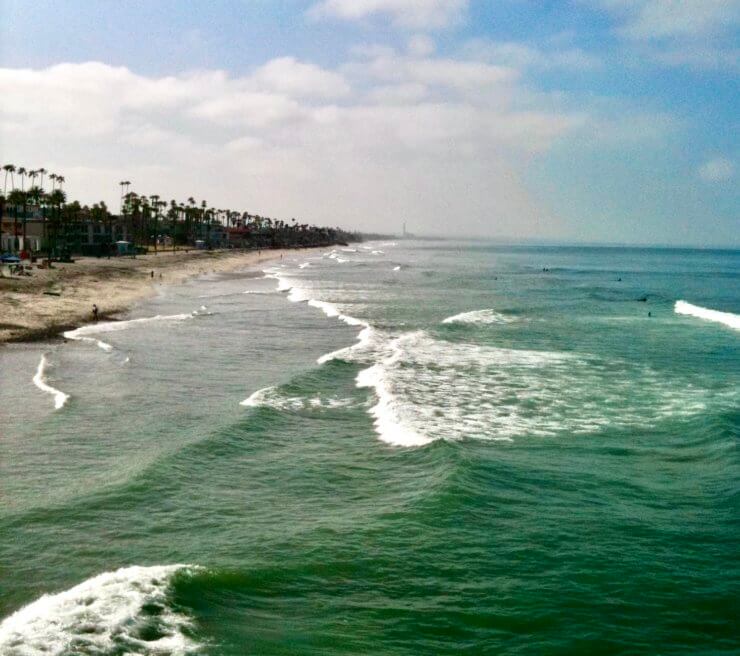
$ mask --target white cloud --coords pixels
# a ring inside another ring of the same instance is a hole
[[[342,76],[334,72],[326,70],[312,64],[302,63],[291,57],[284,57],[272,60],[260,68],[253,74],[252,79],[257,85],[267,90],[274,91],[300,97],[334,98],[347,95],[350,90],[349,86]]]
[[[736,44],[736,31],[740,22],[740,0],[579,0],[583,3],[609,12],[617,22],[615,31],[631,48],[638,61],[652,61],[662,66],[683,67],[700,72],[710,70],[731,70],[740,68],[740,53]]]
[[[625,36],[635,39],[660,39],[676,37],[693,37],[711,35],[722,32],[735,25],[740,17],[740,0],[597,0],[598,4],[613,12],[623,20],[621,31]]]
[[[408,53],[412,56],[426,57],[434,53],[436,47],[433,39],[426,35],[414,35],[409,38],[407,46]]]
[[[0,140],[6,160],[32,168],[42,166],[65,175],[68,194],[88,203],[103,199],[116,208],[120,179],[132,180],[135,190],[168,198],[205,197],[222,207],[234,207],[280,217],[296,216],[316,223],[393,230],[398,216],[429,231],[446,232],[451,210],[462,233],[530,234],[543,229],[539,222],[544,212],[531,200],[519,176],[527,162],[583,120],[565,111],[548,110],[532,102],[525,111],[514,103],[520,84],[516,70],[482,62],[397,54],[384,50],[379,56],[355,60],[338,70],[328,70],[290,58],[274,59],[241,78],[210,70],[168,77],[141,76],[125,68],[96,63],[67,64],[41,69],[1,69]]]
[[[474,39],[465,44],[464,51],[468,56],[505,66],[521,69],[529,68],[542,69],[559,69],[577,71],[585,71],[599,69],[602,64],[600,58],[579,48],[554,48],[546,49],[527,43],[512,41],[493,41],[482,39]]]
[[[468,5],[468,0],[323,0],[309,9],[309,15],[317,19],[328,18],[355,21],[380,16],[389,18],[395,26],[408,29],[431,29],[447,27],[460,21],[465,13]]]
[[[735,167],[732,161],[724,157],[717,157],[707,161],[699,167],[698,173],[700,178],[707,182],[723,182],[733,178],[735,171]]]

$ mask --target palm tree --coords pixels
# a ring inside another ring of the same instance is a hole
[[[27,173],[27,171],[25,167],[19,167],[17,171],[21,179],[21,191],[24,191],[24,179]]]
[[[32,187],[35,186],[35,180],[37,176],[38,178],[38,171],[34,170],[29,170],[28,173],[29,179],[30,177]]]
[[[52,193],[55,189],[55,187],[57,176],[55,173],[51,173],[49,176],[49,178],[52,182]]]
[[[61,191],[62,187],[62,186],[65,181],[65,177],[61,175],[57,175],[57,183],[59,184],[59,188]]]
[[[13,189],[7,197],[7,204],[8,208],[12,207],[14,219],[13,228],[13,234],[14,238],[13,243],[13,250],[18,251],[18,207],[22,205],[25,213],[25,198],[26,194],[22,191]]]
[[[41,168],[37,170],[37,172],[40,176],[40,186],[43,191],[43,175],[47,173],[47,169]]]
[[[2,167],[5,172],[4,181],[4,189],[3,194],[7,196],[7,179],[9,173],[11,177],[11,189],[15,188],[14,187],[14,183],[13,174],[17,168],[12,164],[7,164]]]
[[[158,254],[157,250],[158,232],[158,220],[160,209],[160,195],[154,194],[150,196],[152,205],[154,212],[154,251],[156,256]]]
[[[126,194],[131,183],[128,181],[120,181],[119,184],[121,187],[121,210],[119,211],[123,212],[123,208],[124,198]]]

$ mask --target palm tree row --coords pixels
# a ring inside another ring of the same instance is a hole
[[[23,245],[27,243],[27,221],[34,218],[42,220],[42,248],[49,255],[67,255],[73,252],[107,254],[112,252],[118,239],[125,239],[141,252],[152,248],[156,254],[164,243],[176,248],[192,246],[207,247],[233,247],[270,248],[296,246],[325,245],[359,239],[359,235],[346,232],[338,228],[320,227],[298,222],[295,218],[285,221],[243,211],[214,207],[204,200],[199,203],[191,196],[185,201],[165,200],[158,194],[141,194],[130,190],[131,181],[121,181],[120,215],[112,215],[103,201],[90,206],[75,201],[69,202],[63,189],[64,176],[48,173],[45,169],[29,170],[8,164],[2,167],[5,173],[4,190],[0,198],[0,213],[13,215],[15,243],[13,250],[18,250],[18,220],[22,221]],[[51,190],[45,191],[43,186],[44,174],[52,181]],[[25,189],[25,177],[32,181],[29,190]],[[15,174],[20,177],[20,189],[15,186]],[[6,194],[8,176],[11,190]]]
[[[44,176],[48,171],[44,168],[40,168],[35,170],[26,168],[21,166],[17,168],[12,164],[5,164],[2,168],[4,174],[3,195],[7,197],[7,187],[8,177],[10,174],[11,186],[11,192],[15,190],[15,174],[17,173],[20,178],[21,184],[21,191],[24,191],[24,184],[26,175],[32,181],[32,186],[36,179],[40,177],[40,182],[39,186],[43,192],[44,184]],[[57,183],[61,191],[65,179],[64,176],[52,173],[48,176],[52,183],[52,193],[56,188]]]

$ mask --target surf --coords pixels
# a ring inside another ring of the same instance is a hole
[[[0,623],[0,653],[10,656],[37,656],[68,653],[124,653],[184,655],[195,652],[200,646],[186,634],[193,621],[184,614],[173,609],[169,599],[173,578],[179,572],[197,570],[192,566],[178,564],[146,567],[132,566],[97,575],[67,590],[54,594],[47,594],[15,612]]]
[[[62,408],[70,397],[69,395],[49,385],[46,380],[45,373],[48,362],[45,355],[42,354],[40,361],[35,374],[32,380],[35,386],[42,391],[54,396],[54,406],[57,411]]]
[[[457,323],[472,324],[484,324],[509,323],[515,320],[491,309],[481,309],[457,314],[446,318],[442,320],[442,324],[453,324]]]
[[[675,301],[674,312],[677,314],[692,316],[704,320],[722,324],[740,332],[740,315],[706,308],[700,306],[694,305],[682,300]]]

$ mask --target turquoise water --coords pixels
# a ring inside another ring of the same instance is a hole
[[[736,251],[508,247],[454,242],[388,242],[286,259],[265,270],[207,277],[160,290],[158,297],[136,308],[128,322],[74,331],[66,342],[6,347],[0,351],[0,654],[738,654],[738,495],[740,254]]]

